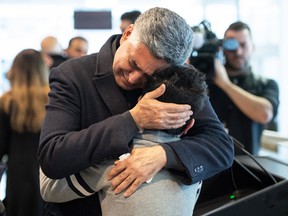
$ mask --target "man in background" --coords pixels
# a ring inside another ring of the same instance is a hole
[[[224,66],[216,59],[215,66],[215,75],[212,84],[209,85],[210,99],[213,106],[220,120],[224,124],[230,135],[239,140],[245,147],[245,149],[254,155],[258,154],[260,147],[260,142],[262,133],[266,125],[274,119],[277,114],[279,103],[279,91],[277,83],[273,80],[258,76],[253,73],[250,61],[254,48],[250,27],[245,23],[239,21],[231,24],[225,32],[224,37],[224,54],[226,61]]]
[[[41,45],[41,52],[45,63],[50,69],[57,66],[66,60],[68,59],[64,56],[63,57],[64,51],[60,43],[56,37],[52,36],[48,36],[44,38],[43,38],[40,45]]]
[[[135,20],[138,18],[141,13],[140,11],[136,10],[128,12],[127,12],[121,15],[121,21],[120,28],[123,33],[124,31],[130,24],[134,24]]]
[[[68,44],[68,48],[65,50],[68,58],[75,58],[80,57],[86,55],[87,55],[88,51],[88,46],[89,44],[87,39],[83,37],[79,36],[71,38]]]
[[[57,38],[53,36],[48,36],[44,38],[43,38],[41,42],[41,51],[45,53],[52,54],[61,54],[63,51],[62,47]]]

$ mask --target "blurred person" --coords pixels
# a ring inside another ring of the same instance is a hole
[[[254,74],[250,62],[254,49],[250,27],[245,23],[239,21],[231,24],[225,32],[224,37],[224,55],[226,61],[224,67],[220,62],[216,60],[215,65],[215,75],[212,82],[209,86],[210,97],[211,103],[221,121],[227,129],[230,135],[231,135],[242,143],[247,151],[254,155],[258,154],[260,149],[262,132],[266,125],[276,117],[279,104],[279,89],[277,84],[274,80],[265,78]],[[236,154],[241,154],[241,151],[237,151]]]
[[[122,32],[123,33],[127,27],[131,24],[134,24],[136,20],[141,14],[141,12],[137,10],[133,10],[133,11],[126,12],[121,15],[120,19],[121,21],[120,28]]]
[[[116,196],[111,188],[107,178],[107,174],[114,165],[114,160],[106,160],[79,173],[81,175],[73,175],[60,180],[49,179],[40,171],[40,181],[41,195],[45,201],[60,203],[70,201],[92,195],[96,192],[98,192],[103,215],[110,216],[123,215],[127,216],[158,215],[172,216],[179,215],[183,216],[187,215],[192,216],[194,207],[201,189],[202,181],[189,185],[185,185],[180,176],[174,175],[167,170],[160,170],[147,184],[143,184],[133,195],[128,198],[124,197],[120,194]],[[143,89],[143,95],[154,90],[164,83],[166,87],[166,91],[157,100],[164,102],[184,104],[190,104],[193,111],[193,119],[188,120],[186,125],[176,129],[166,130],[145,130],[141,133],[137,134],[133,141],[133,148],[137,148],[153,146],[166,142],[179,141],[184,130],[188,131],[194,125],[194,118],[197,122],[197,113],[203,108],[204,100],[207,96],[207,87],[204,74],[198,71],[191,66],[174,66],[153,74],[148,79],[146,85]],[[73,179],[77,179],[81,176],[82,181],[75,182]],[[125,154],[119,157],[122,158],[129,155]],[[151,194],[153,194],[153,199],[150,198]],[[110,207],[111,203],[113,203],[113,208]],[[89,189],[85,190],[88,184]]]
[[[43,38],[41,42],[41,52],[43,56],[44,60],[44,61],[49,68],[50,69],[57,66],[63,62],[67,60],[67,58],[63,55],[64,53],[64,51],[61,45],[56,37],[52,36],[48,36],[44,38]]]
[[[154,73],[175,65],[182,65],[189,56],[192,50],[193,31],[183,18],[171,10],[164,8],[155,7],[140,15],[134,24],[130,25],[121,35],[112,35],[102,47],[99,52],[79,58],[72,59],[51,70],[50,75],[50,85],[49,102],[46,108],[46,115],[42,129],[38,154],[43,173],[48,177],[54,179],[61,179],[80,172],[87,168],[98,164],[105,159],[116,159],[122,154],[128,152],[132,154],[125,160],[116,162],[114,167],[110,170],[107,177],[115,194],[130,197],[139,187],[162,169],[169,170],[176,175],[182,176],[184,184],[190,185],[211,177],[228,168],[232,165],[234,154],[233,142],[218,119],[207,97],[205,100],[203,108],[198,114],[192,130],[188,130],[179,141],[163,143],[151,147],[133,148],[133,138],[139,133],[152,129],[158,130],[178,128],[186,124],[193,113],[190,105],[161,102],[157,100],[165,91],[165,84],[148,93],[138,102],[137,101],[149,77]],[[87,197],[63,203],[56,203],[48,202],[46,206],[46,215],[80,215],[93,216],[102,214],[97,193]]]
[[[49,54],[61,54],[63,53],[63,49],[57,38],[53,36],[48,36],[44,38],[43,38],[41,42],[41,52],[43,52]]]
[[[76,37],[71,38],[68,44],[68,48],[65,51],[68,58],[75,58],[80,57],[86,55],[87,55],[88,51],[88,41],[84,37],[78,36]]]
[[[11,85],[11,89],[2,95],[0,99],[0,157],[8,155],[8,162],[5,205],[7,212],[7,216],[38,216],[43,215],[44,202],[40,196],[39,183],[39,163],[37,159],[37,152],[39,144],[39,138],[41,129],[45,114],[45,105],[48,101],[48,93],[49,89],[48,80],[48,71],[40,52],[32,49],[26,49],[17,54],[7,75]]]

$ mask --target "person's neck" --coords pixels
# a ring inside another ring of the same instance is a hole
[[[250,66],[248,65],[240,69],[237,69],[229,65],[224,66],[226,67],[226,70],[229,77],[234,77],[246,74],[246,72],[247,74],[249,70],[250,72]]]

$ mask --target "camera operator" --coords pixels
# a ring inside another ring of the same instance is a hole
[[[220,61],[215,60],[214,65],[215,73],[211,83],[209,85],[210,99],[216,113],[227,129],[230,135],[239,140],[252,155],[257,155],[260,148],[260,142],[262,133],[266,125],[274,119],[276,115],[279,103],[279,91],[277,83],[273,80],[258,76],[253,73],[250,63],[250,59],[254,49],[254,45],[252,39],[251,31],[248,25],[242,22],[236,22],[231,24],[225,32],[223,42],[223,49],[225,60],[224,66]],[[240,154],[240,151],[236,152],[236,154]]]

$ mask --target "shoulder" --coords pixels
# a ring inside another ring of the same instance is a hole
[[[254,88],[261,92],[267,89],[278,89],[278,83],[273,79],[265,77],[261,75],[251,73],[248,77],[247,76],[246,83],[248,83],[252,88],[254,85]]]
[[[94,69],[95,71],[96,63],[97,53],[92,54],[88,55],[78,58],[76,58],[70,59],[64,62],[60,65],[58,67],[59,70],[67,70],[71,71],[84,70]]]
[[[87,77],[87,74],[91,74],[88,77],[93,76],[93,73],[94,75],[96,69],[96,65],[97,53],[96,53],[89,55],[78,58],[75,58],[67,60],[57,67],[52,69],[50,73],[50,81],[51,81],[56,78],[58,79],[60,78],[67,79],[71,79],[80,80]]]
[[[251,73],[250,78],[251,80],[251,77],[254,81],[259,83],[260,84],[266,85],[270,83],[274,83],[277,84],[277,83],[274,79],[265,77],[261,75],[257,74],[255,74]]]

